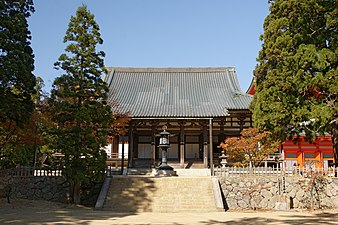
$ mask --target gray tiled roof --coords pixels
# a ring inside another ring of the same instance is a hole
[[[109,67],[105,80],[109,86],[110,91],[109,100],[117,103],[119,112],[129,112],[132,117],[170,117],[174,118],[181,117],[190,117],[205,118],[226,116],[231,109],[247,109],[253,97],[241,91],[234,68],[230,67],[218,68],[119,68]]]

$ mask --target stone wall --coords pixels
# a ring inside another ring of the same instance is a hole
[[[40,200],[44,200],[57,202],[68,203],[68,199],[69,185],[65,177],[59,176],[48,176],[12,177],[8,176],[6,177],[0,177],[0,197],[5,197],[9,194],[10,198],[18,198]],[[81,203],[87,206],[94,206],[100,190],[102,183],[97,183],[84,186],[82,186]]]
[[[219,178],[225,200],[229,209],[274,209],[279,203],[284,203],[286,208],[310,208],[314,209],[323,208],[338,208],[338,178],[324,178],[320,176],[311,178],[294,178],[288,177],[284,179],[273,177],[241,177]]]
[[[9,194],[10,198],[18,198],[39,200],[43,200],[60,202],[64,202],[64,203],[68,202],[68,193],[69,185],[65,178],[60,176],[54,176],[56,177],[48,176],[43,176],[39,177],[1,177],[0,179],[3,184],[7,184],[5,189],[7,193],[2,193],[0,197],[4,197]]]
[[[278,203],[286,203],[287,208],[311,208],[315,209],[322,208],[333,208],[338,209],[338,178],[324,178],[319,176],[311,178],[303,178],[287,177],[284,182],[280,178],[279,180],[275,177],[241,177],[219,178],[226,204],[229,209],[274,209]],[[64,177],[49,177],[0,177],[0,197],[6,197],[6,192],[9,192],[11,198],[21,198],[62,202],[68,202],[68,195],[69,185]],[[98,183],[89,185],[83,187],[83,192],[81,197],[83,205],[90,206],[94,206],[102,184]],[[281,190],[281,195],[278,194]]]

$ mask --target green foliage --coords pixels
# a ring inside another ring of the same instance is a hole
[[[275,0],[270,2],[270,13],[266,18],[264,24],[264,33],[261,37],[263,44],[257,60],[258,64],[254,72],[256,80],[255,95],[251,107],[253,111],[253,118],[257,128],[270,130],[276,138],[283,141],[287,138],[304,131],[308,137],[312,137],[319,133],[330,132],[338,127],[338,47],[338,4],[336,0]]]
[[[34,108],[34,104],[31,98],[32,94],[34,94],[35,78],[32,72],[34,69],[34,57],[32,48],[30,46],[30,41],[31,37],[28,28],[27,19],[34,10],[32,0],[2,0],[0,3],[0,97],[1,101],[0,108],[0,124],[8,120],[14,121],[19,126],[21,126],[29,120],[30,115]]]
[[[0,140],[1,144],[0,147],[1,151],[0,158],[0,167],[4,167],[8,168],[13,167],[17,165],[29,166],[33,166],[35,162],[35,157],[34,156],[37,152],[40,146],[42,146],[45,142],[44,132],[44,128],[50,123],[48,115],[46,112],[46,106],[45,102],[40,100],[44,95],[42,91],[43,84],[43,80],[38,76],[36,80],[37,82],[35,88],[35,94],[31,96],[35,103],[35,108],[29,117],[29,121],[25,123],[22,127],[16,125],[14,121],[8,119],[1,124],[1,133]]]
[[[84,5],[78,8],[76,15],[71,17],[64,41],[69,45],[65,48],[66,53],[61,55],[55,65],[55,69],[63,69],[64,75],[55,79],[52,90],[50,102],[52,119],[55,123],[55,128],[52,132],[54,139],[54,143],[53,147],[65,155],[64,164],[64,173],[72,183],[71,198],[71,203],[78,203],[79,199],[79,187],[81,183],[86,183],[93,180],[102,179],[105,166],[106,154],[101,148],[107,144],[107,128],[112,124],[112,115],[110,106],[106,102],[107,98],[108,88],[106,84],[101,78],[102,73],[106,71],[103,60],[104,54],[102,51],[96,51],[96,46],[103,43],[99,31],[99,25],[94,21],[94,16],[87,9]]]
[[[28,28],[27,18],[34,12],[33,3],[31,0],[2,0],[0,3],[0,97],[1,101],[0,108],[0,166],[5,167],[11,167],[17,164],[28,164],[29,158],[24,157],[29,152],[30,146],[25,146],[20,143],[23,134],[24,128],[28,124],[34,109],[34,104],[32,97],[35,93],[35,77],[32,73],[34,69],[34,57],[30,42],[31,37]]]
[[[13,168],[18,165],[27,166],[31,166],[33,161],[34,155],[34,146],[30,145],[19,145],[12,149],[5,148],[4,151],[4,155],[7,155],[0,162],[0,167],[5,168]]]

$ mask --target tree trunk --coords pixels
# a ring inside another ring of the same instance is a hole
[[[81,187],[80,189],[81,185],[81,182],[77,180],[69,182],[71,183],[70,188],[70,203],[73,204],[77,205],[80,204],[80,199]]]
[[[332,131],[332,141],[334,154],[335,166],[336,167],[338,167],[338,125],[337,123],[333,126]]]

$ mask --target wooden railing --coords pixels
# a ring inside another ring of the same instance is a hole
[[[310,177],[318,174],[329,177],[337,177],[338,172],[338,168],[331,167],[327,168],[319,168],[311,169],[301,168],[287,169],[283,170],[282,168],[264,167],[215,167],[213,176],[224,177],[230,177],[253,176],[278,176],[283,175],[287,176]],[[0,169],[0,177],[6,176],[21,177],[47,176],[62,176],[62,170],[58,169],[41,168],[35,169],[37,168],[22,166],[10,169]],[[121,174],[121,168],[117,168],[113,165],[107,165],[105,171],[106,176],[110,177],[114,175]],[[128,165],[125,164],[125,170]]]
[[[122,154],[116,153],[111,153],[111,154],[108,158],[106,162],[106,164],[110,166],[114,166],[116,168],[121,167],[122,163]],[[125,154],[124,161],[124,166],[126,166],[128,162],[127,154]]]
[[[47,176],[62,176],[62,170],[56,169],[43,168],[39,168],[37,169],[32,167],[26,166],[17,166],[19,167],[8,169],[0,169],[0,176],[7,176],[20,177]]]
[[[5,177],[9,176],[14,177],[39,177],[46,176],[51,177],[62,176],[62,170],[60,169],[40,168],[35,168],[27,166],[17,166],[19,167],[8,169],[0,169],[0,177]],[[117,167],[111,165],[107,165],[105,169],[105,172],[106,176],[110,177],[114,175],[121,174],[121,168],[115,168]]]
[[[122,153],[110,153],[112,154],[108,155],[108,159],[114,159],[121,160],[122,158]],[[128,157],[128,153],[125,153],[124,156],[125,161]]]
[[[269,167],[214,167],[214,176],[223,177],[229,177],[252,176],[279,176],[281,175],[290,176],[311,177],[318,174],[329,177],[337,177],[338,172],[338,168],[331,167],[327,168],[318,168],[312,169],[300,168],[288,169]]]

